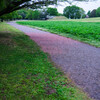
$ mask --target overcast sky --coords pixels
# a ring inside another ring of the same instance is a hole
[[[100,7],[100,0],[96,0],[98,1],[86,2],[73,2],[73,5],[76,5],[84,9],[86,13],[90,10],[90,11],[94,9],[98,9],[96,8]],[[59,13],[63,13],[63,9],[67,6],[69,6],[69,4],[67,3],[59,3],[63,6],[58,5],[60,6],[56,7],[57,8]]]

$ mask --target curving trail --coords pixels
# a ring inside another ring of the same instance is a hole
[[[25,26],[19,25],[14,22],[10,22],[7,24],[9,24],[24,32],[26,34],[40,46],[41,46],[42,50],[45,52],[49,53],[51,57],[52,61],[54,61],[57,65],[61,66],[63,71],[68,74],[69,74],[71,78],[77,85],[78,86],[84,89],[89,95],[97,100],[100,100],[100,48],[98,48],[73,40],[72,39],[60,36],[47,32],[42,31]]]

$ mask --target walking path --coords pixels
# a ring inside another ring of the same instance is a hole
[[[95,98],[96,100],[100,100],[100,48],[98,48],[91,46],[87,44],[82,43],[68,38],[60,36],[47,32],[42,31],[25,26],[19,25],[14,22],[10,22],[7,24],[9,24],[24,32],[26,34],[39,45],[41,46],[42,50],[50,54],[51,58],[57,65],[61,66],[64,72],[70,75],[70,76],[74,81],[77,85],[78,86],[82,88],[87,92],[89,93],[91,97]]]

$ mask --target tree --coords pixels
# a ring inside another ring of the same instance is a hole
[[[26,19],[35,20],[41,19],[40,18],[40,11],[36,10],[34,11],[30,9],[26,12],[28,12],[26,16]]]
[[[47,8],[47,11],[48,15],[53,16],[57,16],[58,14],[57,8]]]
[[[17,19],[22,19],[22,16],[20,15],[19,14]]]
[[[39,20],[40,18],[40,11],[36,10],[33,12],[33,19],[35,20]]]
[[[18,12],[16,11],[12,12],[11,13],[0,16],[1,21],[6,20],[14,20],[19,18]]]
[[[90,9],[87,13],[88,16],[90,17],[91,12]]]
[[[13,12],[13,11],[21,9],[21,8],[30,7],[33,9],[40,8],[40,7],[52,4],[57,4],[57,0],[0,0],[0,16],[1,16],[8,13]],[[70,3],[70,1],[87,1],[89,0],[64,0],[66,1]],[[61,0],[63,1],[65,1],[63,0]]]
[[[28,19],[32,20],[33,18],[33,13],[34,11],[30,9],[29,9],[27,14],[25,18]]]
[[[80,10],[81,17],[79,18],[85,18],[86,14],[85,16],[85,10],[84,12],[83,8],[79,8]]]
[[[64,9],[63,13],[65,17],[73,19],[80,18],[82,18],[84,14],[84,10],[81,8],[77,6],[73,5],[74,6],[68,6]]]
[[[90,16],[91,17],[96,17],[96,9],[95,9],[91,11]]]
[[[41,9],[40,12],[40,20],[47,20],[48,19],[47,16],[48,16],[47,9]]]
[[[13,12],[13,11],[21,9],[21,8],[30,7],[33,9],[40,8],[42,6],[46,6],[47,5],[56,3],[57,0],[0,0],[0,16],[1,16],[8,13]]]
[[[96,16],[99,17],[100,17],[100,7],[98,8],[97,8],[96,12]]]
[[[25,19],[27,14],[27,10],[25,9],[20,9],[22,10],[18,10],[18,15],[22,16],[22,19]]]

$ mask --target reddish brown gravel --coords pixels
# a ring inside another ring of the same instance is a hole
[[[95,100],[100,100],[100,48],[98,48],[73,40],[72,39],[60,36],[47,32],[41,31],[36,29],[30,28],[26,26],[19,25],[14,22],[10,22],[7,24],[9,24],[24,32],[26,34],[40,46],[41,46],[42,50],[45,52],[49,53],[52,59],[57,65],[61,66],[63,71],[69,75],[70,75],[71,78],[77,85],[78,86],[84,89],[91,97],[97,99]]]

